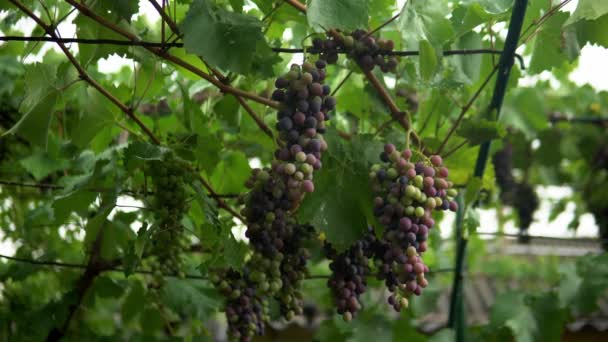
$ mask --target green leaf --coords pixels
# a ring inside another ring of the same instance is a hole
[[[579,0],[578,4],[576,9],[572,15],[564,24],[564,26],[570,25],[579,21],[584,20],[594,20],[608,13],[608,2],[603,1],[589,0]]]
[[[131,17],[139,11],[139,4],[137,1],[113,0],[106,0],[101,3],[110,10],[114,14],[128,22],[131,22]]]
[[[570,60],[565,51],[565,39],[570,36],[565,35],[562,29],[563,23],[569,18],[569,13],[558,12],[545,21],[538,31],[534,44],[531,60],[528,71],[534,74],[539,73],[545,70],[551,70],[551,68],[560,66],[565,62]]]
[[[243,11],[244,1],[245,0],[231,0],[229,1],[234,11],[240,13]]]
[[[133,320],[136,316],[142,312],[145,304],[145,290],[143,286],[140,281],[133,281],[131,288],[123,303],[121,312],[121,316],[124,322],[129,322]]]
[[[124,289],[116,281],[111,278],[107,276],[101,276],[96,278],[93,286],[93,290],[96,295],[102,298],[115,298],[120,297],[123,293]]]
[[[309,25],[314,28],[329,29],[333,28],[346,30],[348,31],[356,29],[366,28],[368,23],[368,13],[369,5],[368,0],[309,0],[307,3],[307,17]]]
[[[499,122],[478,118],[473,118],[468,120],[464,120],[456,132],[460,136],[466,139],[471,147],[491,140],[501,138],[506,134],[506,130]]]
[[[124,271],[125,277],[129,277],[135,270],[139,264],[144,250],[147,242],[148,241],[152,231],[154,231],[154,226],[149,229],[147,223],[143,222],[141,226],[137,232],[137,239],[129,241],[125,254],[124,261]]]
[[[246,73],[250,70],[257,44],[264,41],[261,29],[261,23],[257,18],[243,14],[239,14],[220,9],[214,9],[208,0],[195,0],[191,5],[181,25],[184,36],[184,46],[187,51],[201,56],[209,63],[215,66],[239,73]]]
[[[463,227],[468,233],[470,235],[474,234],[479,227],[480,225],[480,219],[479,214],[477,210],[471,207],[469,207],[466,212],[463,222]]]
[[[232,234],[229,234],[229,237],[224,241],[223,254],[224,264],[233,269],[237,270],[241,269],[244,262],[245,255],[246,255],[248,250],[247,246],[244,242],[236,240]]]
[[[372,140],[371,135],[357,135],[347,143],[338,137],[334,131],[330,131],[327,138],[329,149],[323,156],[323,167],[315,176],[315,192],[307,196],[298,211],[298,216],[301,222],[310,222],[317,229],[324,232],[328,241],[337,249],[341,251],[347,248],[364,234],[369,224],[375,224],[375,218],[372,211],[372,197],[368,177],[368,170],[371,163],[379,161],[379,155],[382,149],[382,142]]]
[[[591,44],[597,44],[608,48],[608,30],[605,28],[608,27],[608,14],[607,14],[595,20],[582,20],[573,25],[576,30],[576,35],[578,38],[578,44],[582,46],[588,43]],[[568,44],[569,53],[574,45],[575,44]],[[573,38],[571,34],[566,38]]]
[[[428,40],[434,47],[439,48],[454,37],[454,31],[451,21],[446,18],[448,8],[443,3],[436,1],[431,2],[421,1],[408,1],[403,8],[398,23],[399,31],[400,31],[406,48],[416,49],[420,40]]]
[[[151,161],[155,160],[158,161],[162,160],[165,154],[170,151],[169,149],[161,146],[155,145],[140,141],[132,141],[125,150],[124,153],[125,160],[128,162],[133,159],[137,159]]]
[[[83,108],[75,128],[70,133],[73,142],[80,148],[85,148],[96,135],[113,125],[117,114],[118,108],[97,90],[89,87],[86,90]]]
[[[19,162],[29,173],[33,175],[36,180],[40,180],[44,178],[53,172],[61,170],[68,167],[69,163],[65,160],[57,159],[46,152],[39,151],[23,159]]]
[[[239,193],[244,190],[244,184],[251,172],[247,158],[242,152],[228,152],[216,167],[210,179],[216,191],[220,193]]]
[[[187,317],[205,321],[209,320],[212,315],[216,313],[218,308],[221,307],[223,301],[215,290],[207,285],[199,281],[186,281],[172,278],[168,278],[163,288],[162,295],[163,302],[173,311],[187,316]]]
[[[54,112],[54,108],[58,100],[59,94],[56,85],[56,67],[51,64],[34,64],[26,68],[25,79],[24,83],[26,88],[25,97],[20,107],[19,111],[23,114],[20,120],[9,130],[2,135],[19,134],[34,144],[46,148],[50,125]]]
[[[438,62],[437,56],[433,47],[428,40],[421,40],[419,43],[419,49],[420,53],[419,57],[420,71],[421,76],[423,79],[428,81],[434,75],[437,68]]]

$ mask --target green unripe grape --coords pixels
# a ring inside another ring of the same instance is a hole
[[[416,207],[416,208],[414,213],[416,217],[422,217],[424,214],[425,213],[424,208],[420,207]]]
[[[373,171],[369,173],[369,176],[370,180],[374,181],[375,179],[376,181],[376,172]]]
[[[382,169],[382,166],[379,164],[373,164],[371,168],[372,171],[376,172]]]
[[[406,206],[405,213],[410,216],[414,214],[415,210],[416,209],[412,206],[408,206],[407,208]]]
[[[457,194],[457,190],[455,189],[448,189],[447,191],[447,195],[453,197],[455,197]]]
[[[284,171],[289,175],[293,175],[296,171],[296,166],[294,164],[290,163],[289,163],[284,166]]]
[[[389,179],[393,179],[397,177],[399,175],[396,169],[392,168],[389,168],[387,172],[387,177],[388,175]]]
[[[406,188],[406,194],[407,196],[412,198],[416,196],[417,192],[417,188],[412,185],[408,185]]]
[[[423,184],[423,177],[421,175],[417,175],[414,179],[414,184],[419,188],[421,188]]]

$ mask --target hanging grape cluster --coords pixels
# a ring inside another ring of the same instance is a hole
[[[233,270],[214,270],[211,279],[213,284],[226,299],[225,310],[227,320],[229,324],[229,335],[237,339],[247,340],[249,336],[256,334],[264,335],[264,323],[268,318],[268,304],[257,295],[257,288],[252,286],[237,272]]]
[[[176,274],[183,277],[181,252],[189,245],[180,221],[189,209],[188,196],[185,186],[191,179],[191,174],[182,162],[169,153],[163,161],[152,161],[148,168],[148,174],[151,175],[153,195],[150,199],[150,205],[154,215],[155,223],[150,239],[150,251],[152,255],[150,265],[154,271],[156,285],[162,285],[164,281],[163,274]]]
[[[362,307],[359,297],[367,290],[367,283],[366,279],[369,275],[371,271],[370,266],[370,261],[374,254],[377,242],[374,232],[370,229],[367,233],[364,238],[354,243],[350,248],[339,254],[328,242],[324,246],[326,255],[331,262],[329,267],[332,272],[327,284],[331,290],[337,309],[338,314],[342,315],[345,321],[350,321]]]
[[[313,39],[311,52],[320,53],[320,58],[327,61],[330,65],[337,62],[339,53],[345,53],[359,64],[363,70],[369,71],[373,70],[376,66],[380,68],[382,72],[395,72],[398,64],[398,58],[392,54],[394,47],[394,41],[373,37],[363,30],[355,30],[348,35],[338,30],[333,29],[329,31],[326,39],[317,38]]]
[[[306,247],[307,241],[313,238],[314,232],[311,226],[297,224],[293,215],[306,193],[314,192],[313,172],[321,167],[321,153],[328,148],[322,135],[326,130],[325,124],[336,104],[335,98],[331,97],[329,86],[323,84],[326,74],[326,61],[320,60],[313,64],[306,62],[301,65],[292,65],[289,72],[276,79],[272,98],[280,103],[276,126],[281,144],[269,168],[254,169],[245,185],[250,191],[239,199],[244,206],[242,212],[247,224],[246,236],[249,240],[253,254],[238,279],[248,289],[256,289],[247,293],[241,291],[235,301],[254,302],[264,306],[271,296],[279,302],[281,314],[286,320],[303,312],[303,299],[300,290],[302,281],[307,273],[306,264],[311,255]],[[234,308],[227,315],[231,334],[247,342],[255,333],[260,334],[264,330],[250,323],[250,315],[241,317],[238,309]]]
[[[438,154],[414,163],[412,159],[412,151],[408,149],[400,152],[391,144],[387,144],[379,157],[384,163],[373,165],[369,176],[372,184],[372,189],[376,195],[374,199],[374,214],[385,227],[385,231],[376,248],[377,257],[376,262],[379,269],[378,278],[385,281],[386,286],[392,294],[388,299],[389,303],[398,311],[407,306],[407,296],[412,294],[419,295],[428,284],[424,275],[429,269],[424,263],[421,256],[427,249],[428,232],[435,224],[432,214],[432,210],[447,210],[456,211],[458,206],[454,199],[457,193],[448,179],[448,169],[442,165],[442,159]]]
[[[517,213],[522,241],[527,241],[527,231],[533,221],[534,212],[539,208],[539,199],[533,187],[525,181],[518,182],[513,175],[513,167],[512,163],[513,153],[513,147],[511,143],[505,141],[502,149],[494,153],[492,160],[496,177],[496,181],[500,190],[500,200],[506,205],[511,206],[515,209]]]

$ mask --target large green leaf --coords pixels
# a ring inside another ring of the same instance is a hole
[[[404,6],[399,19],[398,26],[404,41],[404,45],[408,48],[416,49],[420,40],[428,40],[434,47],[440,47],[454,37],[454,31],[451,21],[446,18],[447,8],[443,3],[437,1],[431,2],[413,1],[408,1]]]
[[[346,30],[363,29],[367,27],[368,21],[368,14],[369,0],[308,0],[307,15],[309,25],[315,28],[328,29],[334,28]]]
[[[59,92],[57,88],[56,67],[51,64],[34,64],[27,67],[25,75],[26,95],[20,107],[20,111],[22,115],[21,119],[8,131],[3,135],[10,134],[18,134],[24,137],[34,144],[39,146],[46,147],[52,117],[54,113],[54,109],[59,97]]]
[[[589,0],[579,0],[578,4],[576,9],[570,18],[566,21],[564,25],[569,25],[581,20],[594,20],[608,13],[608,2],[603,1]]]
[[[215,168],[210,180],[214,187],[214,189],[220,193],[239,193],[245,189],[244,184],[250,175],[251,170],[246,156],[240,152],[228,152]]]
[[[565,34],[561,28],[564,23],[569,17],[568,13],[559,12],[545,21],[538,31],[534,44],[533,52],[529,67],[530,73],[539,73],[545,70],[549,70],[553,67],[559,67],[564,62],[569,60],[565,50],[567,44],[565,40],[570,36]]]
[[[357,135],[348,144],[333,134],[328,137],[329,150],[323,156],[323,167],[315,176],[315,192],[307,196],[298,211],[298,217],[303,222],[310,222],[317,229],[324,232],[328,241],[339,250],[347,248],[355,241],[361,237],[366,230],[368,225],[374,222],[372,211],[372,197],[368,179],[368,169],[371,163],[379,161],[378,157],[382,147],[380,142],[372,140],[370,136]]]
[[[188,52],[202,56],[206,61],[215,66],[240,73],[245,73],[250,71],[257,44],[264,40],[261,30],[261,24],[259,20],[251,16],[214,8],[208,0],[195,0],[191,5],[186,16],[180,25],[184,35],[184,46]]]

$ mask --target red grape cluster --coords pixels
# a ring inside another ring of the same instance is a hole
[[[349,34],[345,34],[338,30],[333,29],[328,32],[328,37],[325,39],[317,38],[313,39],[311,52],[315,53],[320,53],[320,58],[331,64],[337,63],[339,53],[345,53],[359,64],[363,70],[372,71],[376,65],[384,72],[395,72],[398,64],[398,60],[396,56],[392,55],[395,43],[391,40],[387,40],[380,38],[375,38],[363,30],[355,30]]]
[[[366,291],[367,287],[366,279],[370,272],[369,260],[373,257],[375,248],[377,241],[373,230],[370,230],[363,239],[356,242],[348,249],[341,253],[337,253],[328,242],[324,245],[327,257],[331,260],[329,267],[332,272],[327,284],[331,291],[337,308],[337,312],[342,315],[345,321],[350,321],[357,313],[361,308],[360,295]]]
[[[226,304],[225,308],[226,316],[229,326],[229,333],[233,338],[247,341],[253,334],[264,335],[264,323],[268,317],[268,303],[256,294],[257,289],[250,284],[247,279],[237,272],[232,270],[216,270],[211,277],[211,281],[218,290],[226,299]]]
[[[334,109],[336,102],[330,95],[330,88],[324,84],[326,61],[319,60],[314,64],[306,62],[301,65],[292,65],[289,72],[275,80],[276,89],[271,97],[280,103],[277,126],[281,146],[275,153],[275,158],[269,168],[254,169],[245,185],[251,190],[239,199],[244,206],[242,213],[246,220],[247,228],[246,233],[253,251],[252,258],[245,264],[243,280],[248,288],[255,288],[255,293],[247,297],[264,304],[270,296],[279,301],[281,313],[284,318],[289,319],[303,311],[303,299],[300,291],[301,281],[307,274],[306,262],[311,256],[305,245],[315,234],[311,226],[297,224],[294,218],[294,212],[306,194],[314,191],[313,171],[321,168],[321,153],[327,149],[327,145],[322,136],[326,129],[324,124],[330,117],[329,112]],[[261,330],[254,329],[243,330],[239,328],[242,318],[232,321],[229,316],[230,332],[239,331],[240,339],[246,341]],[[232,310],[238,314],[239,310]]]
[[[442,158],[436,154],[428,159],[422,155],[422,160],[414,163],[412,159],[412,151],[408,149],[400,152],[391,144],[386,144],[380,157],[384,164],[376,164],[372,166],[370,174],[372,189],[376,195],[374,199],[374,213],[385,227],[385,231],[376,248],[377,257],[376,262],[379,269],[378,278],[384,280],[389,290],[393,293],[388,299],[390,304],[398,311],[407,305],[406,297],[412,294],[419,295],[428,283],[424,276],[428,269],[420,256],[426,251],[428,233],[435,223],[432,217],[432,210],[448,210],[456,211],[458,206],[454,199],[456,192],[451,182],[447,180],[449,170],[442,165]]]

